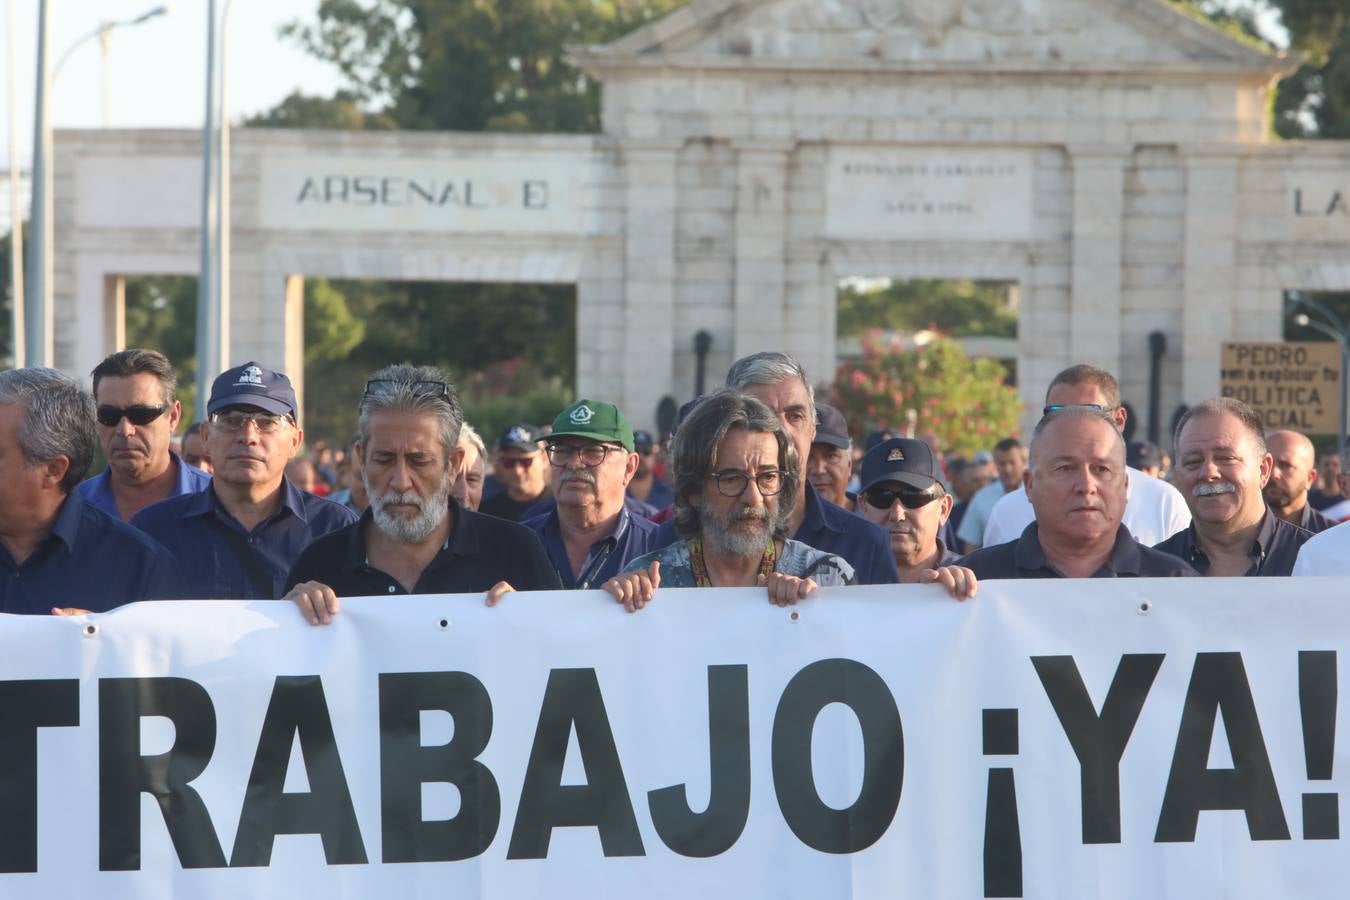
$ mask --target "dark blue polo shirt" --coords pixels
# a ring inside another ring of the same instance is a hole
[[[662,479],[654,477],[649,495],[645,501],[640,501],[658,512],[672,505],[674,496],[672,487]]]
[[[1305,504],[1303,512],[1300,519],[1299,526],[1313,534],[1316,534],[1335,526],[1339,523],[1313,508],[1311,504]]]
[[[187,597],[194,599],[274,599],[282,596],[287,574],[300,552],[316,538],[356,521],[356,514],[345,506],[297,489],[287,478],[282,481],[282,502],[277,512],[249,532],[223,507],[213,488],[156,503],[134,516],[131,523],[161,543],[176,557],[183,572]],[[272,585],[266,595],[256,587],[240,557],[246,551],[251,553]]]
[[[1290,576],[1300,547],[1313,536],[1311,532],[1282,520],[1267,509],[1255,539],[1247,554],[1250,564],[1245,576],[1262,576],[1267,577]],[[1208,572],[1211,562],[1200,546],[1193,524],[1153,547],[1157,550],[1171,554],[1185,561],[1202,575]]]
[[[890,546],[889,535],[885,530],[863,518],[821,498],[815,488],[807,482],[805,499],[806,515],[793,539],[815,549],[841,557],[853,567],[857,584],[891,584],[900,581]],[[660,525],[652,544],[652,550],[661,549],[673,543],[678,536],[672,519]]]
[[[624,507],[631,517],[651,520],[660,510],[625,493],[624,502]],[[553,496],[549,495],[535,503],[522,514],[518,521],[523,524],[551,513],[556,507],[556,500]],[[490,515],[494,513],[484,512]]]
[[[628,562],[653,550],[652,542],[660,526],[642,517],[630,515],[628,508],[621,509],[618,523],[612,534],[592,544],[579,576],[573,576],[561,530],[556,504],[548,514],[527,520],[521,524],[534,532],[543,545],[551,563],[558,575],[564,589],[585,589],[598,588],[624,568]]]
[[[1059,578],[1066,577],[1049,563],[1039,542],[1037,524],[1032,522],[1017,540],[976,550],[955,562],[973,570],[980,580],[1007,579]],[[1109,559],[1090,577],[1193,577],[1198,574],[1190,565],[1175,556],[1141,544],[1134,539],[1127,527],[1122,524],[1118,528]]]
[[[50,614],[52,607],[76,607],[100,613],[127,603],[151,599],[172,599],[181,595],[183,587],[177,562],[167,550],[141,532],[96,509],[74,493],[61,505],[51,533],[22,564],[16,565],[8,550],[0,545],[0,613]]]
[[[467,510],[450,497],[451,530],[444,546],[421,573],[411,594],[452,594],[485,592],[499,582],[507,581],[518,591],[557,590],[558,577],[537,537],[523,525]],[[369,564],[365,536],[368,529],[376,527],[369,509],[359,521],[316,540],[300,554],[287,579],[287,589],[307,580],[326,584],[342,597],[374,596],[409,593],[395,578]]]
[[[107,466],[101,473],[86,480],[77,485],[76,490],[86,502],[116,519],[120,519],[111,487],[111,467]],[[170,451],[172,464],[176,466],[177,478],[169,493],[164,499],[168,499],[205,490],[210,485],[211,475],[202,470],[188,464],[177,454]]]

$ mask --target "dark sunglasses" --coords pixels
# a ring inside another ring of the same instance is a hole
[[[101,405],[97,407],[96,418],[99,424],[108,427],[116,427],[124,417],[136,426],[145,426],[156,420],[168,410],[169,404],[159,406],[137,405],[126,407],[118,407],[110,405]]]
[[[903,490],[879,489],[874,489],[863,492],[863,497],[869,505],[879,510],[889,510],[898,498],[903,507],[909,510],[915,510],[923,507],[942,496],[942,491],[931,489],[922,491],[911,489]]]

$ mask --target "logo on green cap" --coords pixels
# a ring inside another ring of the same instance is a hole
[[[573,424],[582,425],[589,424],[595,416],[595,412],[589,407],[585,405],[578,405],[570,414],[569,418]]]

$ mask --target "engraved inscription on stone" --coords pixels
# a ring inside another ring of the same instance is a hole
[[[304,158],[268,157],[262,161],[261,220],[273,228],[340,231],[391,230],[457,233],[576,233],[584,230],[582,187],[586,182],[586,164],[556,159],[445,158],[409,159]]]
[[[1284,212],[1292,237],[1312,242],[1350,239],[1350,173],[1343,170],[1331,171],[1305,171],[1287,174],[1285,178]]]
[[[1032,160],[1028,153],[1015,150],[971,150],[951,148],[891,148],[833,147],[830,152],[826,233],[830,238],[879,240],[1010,241],[1030,240],[1032,230]]]

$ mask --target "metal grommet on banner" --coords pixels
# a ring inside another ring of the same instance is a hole
[[[96,635],[98,631],[98,625],[91,623],[86,625],[85,625],[83,630],[85,635],[91,637]]]
[[[1144,616],[1148,615],[1151,612],[1152,606],[1150,601],[1145,600],[1139,604],[1137,611],[1139,615]]]
[[[446,629],[449,627],[450,623],[448,619],[443,618],[439,620],[439,625],[441,629]]]
[[[796,622],[800,620],[799,612],[794,610],[791,613],[790,617],[791,621]]]

